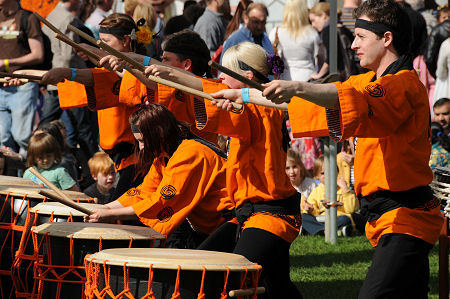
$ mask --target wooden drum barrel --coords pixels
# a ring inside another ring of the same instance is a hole
[[[133,248],[129,249],[107,249],[86,257],[85,262],[88,275],[85,291],[87,298],[181,298],[185,299],[192,298],[227,298],[229,294],[251,295],[256,299],[256,292],[261,291],[257,286],[261,267],[249,261],[241,255],[211,251],[163,248]]]

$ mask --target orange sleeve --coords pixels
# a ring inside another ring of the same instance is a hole
[[[417,109],[421,109],[421,107],[415,107],[419,102],[413,103],[409,100],[416,98],[412,93],[419,92],[418,87],[410,84],[405,84],[405,80],[411,83],[415,81],[411,76],[418,76],[410,71],[402,71],[395,75],[387,75],[380,78],[373,82],[370,82],[370,78],[375,74],[371,72],[363,75],[350,77],[350,79],[344,82],[335,82],[339,98],[340,110],[327,110],[329,116],[328,121],[333,122],[340,125],[341,138],[346,139],[352,137],[381,138],[389,136],[393,134],[407,121],[411,118]],[[428,105],[428,102],[424,102],[420,105]],[[330,126],[330,130],[334,130],[334,126]]]
[[[99,110],[114,107],[116,107],[119,103],[118,99],[121,82],[121,79],[114,73],[107,70],[103,68],[95,68],[91,69],[94,79],[94,85],[91,87],[87,87],[88,105],[89,109],[94,110]]]
[[[67,109],[88,106],[88,99],[85,86],[83,84],[72,81],[66,80],[65,81],[57,84],[58,94],[60,107],[64,110]]]
[[[148,96],[150,97],[149,101],[154,101],[155,94],[153,90],[149,89],[140,81],[133,75],[127,71],[125,71],[120,87],[119,102],[124,105],[131,107],[144,103]]]
[[[205,100],[205,107],[206,117],[203,117],[204,121],[204,124],[198,123],[197,126],[199,129],[220,134],[231,137],[236,137],[243,141],[250,141],[253,132],[260,132],[260,121],[252,121],[251,116],[246,111],[246,103],[241,110],[234,110],[230,112],[220,109],[211,104],[209,100]],[[209,79],[201,79],[203,84],[203,91],[209,93],[213,93],[223,89],[230,88],[226,85]],[[197,115],[197,119],[201,119],[201,115]],[[252,130],[248,129],[252,127]]]
[[[170,159],[167,165],[162,172],[162,179],[156,191],[141,189],[141,195],[144,199],[132,205],[135,212],[142,222],[148,226],[163,234],[168,235],[181,224],[181,223],[198,204],[203,201],[207,191],[211,185],[217,170],[215,166],[217,159],[216,154],[211,151],[205,150],[204,146],[195,141],[189,140],[183,142],[181,146]]]
[[[288,109],[289,117],[292,133],[294,138],[309,137],[317,137],[328,136],[328,129],[326,117],[326,109],[323,107],[314,104],[310,102],[297,97],[293,97],[288,105]]]
[[[130,206],[141,201],[145,199],[144,194],[140,191],[144,189],[146,193],[151,193],[155,192],[162,179],[162,175],[161,170],[163,166],[161,159],[155,159],[149,171],[145,177],[141,185],[137,186],[139,187],[129,189],[129,190],[117,199],[125,207]]]

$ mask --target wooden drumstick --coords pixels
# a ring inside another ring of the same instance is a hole
[[[91,37],[80,30],[71,25],[68,25],[68,29],[79,35],[89,41],[94,42],[101,48],[111,54],[125,61],[141,72],[145,72],[145,66],[131,58],[125,55],[101,41],[102,40],[96,40]],[[197,97],[204,98],[210,100],[217,100],[209,94],[205,92],[194,89],[175,82],[154,76],[148,74],[147,78],[152,81],[170,87],[177,89]],[[242,105],[237,103],[232,103],[233,107],[237,109],[242,109]]]
[[[38,193],[44,196],[63,204],[72,208],[88,215],[94,214],[92,213],[94,212],[80,205],[72,200],[63,198],[63,197],[57,195],[49,192],[45,190],[40,190]]]
[[[33,167],[28,168],[28,170],[38,178],[51,189],[59,195],[59,197],[63,198],[65,201],[69,202],[73,202],[73,200],[72,200],[57,187],[52,183],[48,180],[40,173]]]
[[[79,51],[83,52],[84,53],[90,58],[91,62],[97,65],[99,60],[102,58],[101,56],[87,49],[76,43],[67,37],[67,36],[59,34],[60,33],[55,33],[55,38],[56,38],[66,43]]]
[[[40,81],[42,78],[42,76],[28,75],[24,74],[20,74],[10,73],[0,72],[0,77],[8,77],[12,78],[27,79],[35,81]]]
[[[241,289],[233,290],[229,291],[229,297],[237,297],[253,295],[255,291],[255,289],[253,288],[250,288],[246,289]],[[265,293],[265,288],[263,287],[257,287],[256,289],[256,293],[259,294]]]
[[[208,64],[209,66],[218,70],[228,75],[233,78],[246,84],[251,87],[259,90],[262,91],[264,90],[264,87],[260,84],[245,77],[213,61],[209,61]]]

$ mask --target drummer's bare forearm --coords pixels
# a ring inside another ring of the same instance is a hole
[[[116,220],[137,220],[138,218],[135,212],[131,206],[127,207],[126,207],[111,209],[109,210],[112,214]]]
[[[261,91],[251,88],[253,89],[249,89],[249,95],[250,103],[252,103],[258,105],[262,105],[268,107],[275,108],[280,110],[287,111],[288,109],[287,103],[277,104],[273,103],[263,96]]]
[[[114,200],[116,201],[113,201],[109,203],[104,205],[106,207],[110,209],[124,208],[122,207],[124,207],[118,200]]]

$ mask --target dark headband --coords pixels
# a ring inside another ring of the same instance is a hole
[[[140,131],[138,126],[131,124],[131,129],[132,133],[141,133],[141,131]]]
[[[363,29],[368,30],[380,36],[383,36],[385,32],[389,31],[393,33],[394,32],[389,26],[379,23],[369,21],[361,19],[356,19],[355,24],[355,28],[359,28]]]
[[[196,57],[205,60],[209,61],[210,59],[210,57],[205,57],[205,55],[201,55],[201,52],[193,50],[191,51],[186,49],[182,49],[174,47],[167,46],[162,50],[164,51],[173,53],[183,55],[189,58],[190,57]]]
[[[253,68],[245,63],[239,60],[238,59],[238,64],[240,69],[243,70],[247,70],[252,71],[252,72],[255,76],[257,78],[263,83],[268,83],[269,81],[269,79],[258,71]]]
[[[99,33],[113,34],[114,35],[121,36],[130,35],[132,30],[128,29],[121,28],[107,27],[100,26],[99,31]]]

